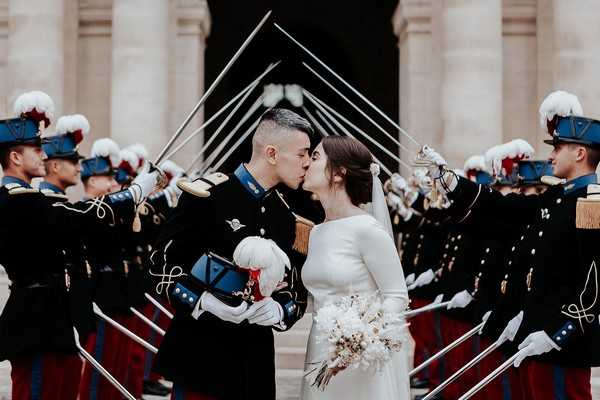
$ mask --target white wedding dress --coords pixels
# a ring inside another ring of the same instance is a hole
[[[325,222],[314,227],[310,236],[308,255],[302,270],[302,278],[313,299],[314,305],[313,313],[318,314],[320,306],[333,301],[337,298],[357,293],[368,294],[379,290],[386,304],[393,304],[394,311],[402,312],[408,303],[408,294],[400,261],[393,240],[377,220],[370,215],[364,214]],[[324,391],[312,385],[314,373],[303,379],[301,399],[306,400],[352,399],[371,400],[409,400],[410,394],[406,345],[403,351],[397,352],[391,360],[378,372],[359,368],[343,370],[332,378]],[[317,342],[314,322],[309,336],[305,367],[305,374],[326,359],[326,343]]]

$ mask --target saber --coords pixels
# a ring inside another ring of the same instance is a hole
[[[501,340],[499,340],[493,343],[482,352],[458,370],[443,382],[425,396],[422,400],[430,400],[439,393],[446,387],[457,379],[468,370],[479,362],[488,355],[500,347],[505,341],[505,339]]]
[[[199,168],[202,174],[204,173],[207,168],[211,166],[211,165],[219,154],[225,147],[241,127],[254,113],[262,104],[263,98],[262,93],[238,123],[233,129],[212,153],[201,164]]]
[[[255,130],[258,125],[260,121],[260,116],[247,130],[238,140],[228,151],[213,167],[214,170],[218,170],[221,166],[231,155],[251,133]]]
[[[96,303],[93,303],[93,309],[94,313],[107,322],[134,341],[155,354],[158,352],[158,349],[141,338],[102,312],[102,311]]]
[[[518,351],[488,375],[459,398],[459,400],[467,400],[492,381],[512,366],[512,365],[521,351]]]
[[[334,71],[303,45],[299,42],[280,26],[276,23],[273,25],[278,29],[294,43],[304,51],[347,87],[356,95],[360,98],[394,127],[408,138],[416,145],[420,147],[421,146],[417,141],[381,110],[373,103],[369,100]]]
[[[324,107],[338,118],[344,122],[351,127],[365,138],[386,154],[393,159],[403,165],[407,168],[412,169],[412,167],[408,164],[403,161],[397,156],[371,137],[365,132],[359,128],[328,105],[309,92],[305,89],[302,90],[305,96],[318,102]]]
[[[188,115],[181,125],[169,140],[165,147],[161,151],[153,164],[158,165],[177,138],[178,138],[193,118],[222,79],[252,40],[264,24],[271,14],[271,10],[266,14],[255,28],[242,44],[213,82],[209,88],[205,92],[193,109]]]
[[[376,122],[337,89],[324,78],[308,65],[307,63],[303,62],[303,66],[305,67],[317,77],[351,106],[364,117],[381,132],[403,150],[410,152],[410,150],[385,130]]]
[[[302,109],[307,116],[311,121],[317,128],[320,133],[325,137],[330,136],[330,135],[316,119],[309,111],[306,107],[302,106]]]
[[[477,333],[483,326],[485,322],[482,322],[455,340],[447,346],[422,363],[416,367],[409,373],[409,377],[413,376],[428,366],[434,361],[447,353]]]
[[[338,121],[314,99],[310,97],[306,96],[320,111],[324,114],[345,134],[354,139],[359,140],[353,135]],[[392,176],[391,172],[382,162],[373,155],[372,155],[374,160],[380,165],[381,169],[385,172],[390,176]]]
[[[79,334],[74,326],[73,329],[75,344],[82,357],[93,367],[117,389],[123,396],[129,400],[137,400],[132,394],[128,392],[126,388],[120,383],[90,354],[81,346],[79,339]]]
[[[163,337],[166,333],[166,331],[159,327],[159,326],[149,319],[143,314],[134,308],[130,306],[130,311],[132,311],[134,315],[135,315]]]
[[[420,308],[413,310],[408,311],[404,313],[404,317],[408,319],[425,312],[427,312],[447,307],[450,303],[452,301],[444,301],[446,302],[442,302],[433,304],[429,304]]]
[[[173,319],[174,315],[163,306],[160,302],[155,299],[150,295],[148,293],[144,293],[145,297],[156,307],[166,315],[169,319]]]
[[[336,132],[336,131],[327,118],[325,118],[323,114],[318,110],[316,110],[316,113],[318,117],[319,117],[332,133],[333,135],[337,135]]]
[[[270,64],[264,72],[241,91],[219,110],[189,136],[167,155],[166,154],[165,159],[169,159],[174,155],[192,139],[201,132],[220,115],[234,103],[239,98],[246,93],[252,92],[256,87],[262,78],[282,62],[278,60],[275,64]],[[216,133],[215,132],[203,146],[199,153],[203,153],[216,137]],[[231,115],[236,111],[234,110],[228,115]]]

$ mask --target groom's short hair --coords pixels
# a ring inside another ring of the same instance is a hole
[[[296,131],[300,131],[306,133],[310,138],[314,134],[314,130],[309,122],[298,114],[290,110],[282,108],[273,108],[266,111],[262,116],[252,140],[253,146],[253,152],[261,151],[264,146],[271,144],[278,144],[283,139],[285,139],[286,134]]]

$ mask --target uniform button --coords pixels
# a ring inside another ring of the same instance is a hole
[[[193,303],[194,301],[193,297],[190,297],[189,300],[190,303]]]
[[[444,253],[443,256],[443,258],[447,257],[447,253]]]
[[[460,240],[462,237],[461,235],[457,235],[459,236],[456,238]]]
[[[512,265],[512,260],[508,262],[508,265]]]
[[[417,248],[421,248],[423,246],[420,244],[418,244]]]
[[[559,197],[556,201],[557,204],[560,204],[562,201],[561,197],[560,199]]]
[[[488,248],[486,248],[485,252],[488,253],[490,252],[490,249]]]
[[[523,240],[524,239],[524,235],[520,237],[520,240]]]
[[[526,227],[528,230],[530,227],[529,223]]]
[[[265,235],[265,231],[262,227],[260,230],[260,234],[264,236]]]
[[[446,249],[449,248],[449,244],[446,244],[445,247]]]
[[[420,236],[420,239],[423,239],[424,237],[424,236],[422,233]]]
[[[451,242],[454,242],[455,240],[455,239],[453,236],[451,239]]]
[[[538,237],[542,237],[543,233],[543,231],[539,231],[538,235],[540,236]]]
[[[187,294],[185,293],[183,293],[182,296],[182,298],[185,298],[183,299],[187,298]]]
[[[254,192],[255,194],[259,194],[260,192],[260,190],[259,189],[255,189]]]
[[[559,336],[557,336],[556,339],[557,341],[561,341],[561,337]]]
[[[573,329],[573,325],[568,325],[568,329],[571,330]]]
[[[485,261],[483,258],[481,261],[482,266],[484,263],[485,265]]]
[[[180,293],[181,289],[180,288],[176,288],[175,291],[176,294]]]
[[[562,333],[562,335],[566,335],[567,334],[566,330],[564,330],[560,333]]]
[[[536,251],[535,249],[532,249],[531,252],[532,255],[535,255]]]
[[[411,235],[407,233],[406,236],[406,238],[409,238],[410,236]]]
[[[261,207],[261,212],[264,213],[265,211],[265,207]]]
[[[515,251],[515,246],[512,246],[511,251],[515,252],[513,251]]]
[[[455,245],[454,250],[458,250],[458,246],[456,246]]]

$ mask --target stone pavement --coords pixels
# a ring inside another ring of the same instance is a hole
[[[298,400],[302,375],[302,367],[304,360],[304,347],[305,347],[311,320],[311,315],[309,314],[289,332],[277,334],[275,340],[276,346],[277,384],[277,400]],[[8,362],[0,362],[0,400],[10,400],[11,387],[10,380],[10,366]],[[7,279],[0,268],[0,310],[2,309],[6,301],[8,294]],[[593,399],[600,400],[600,368],[596,368],[593,372],[592,384],[593,388]],[[168,398],[164,398],[153,396],[145,396],[144,398],[148,400],[165,400]]]

